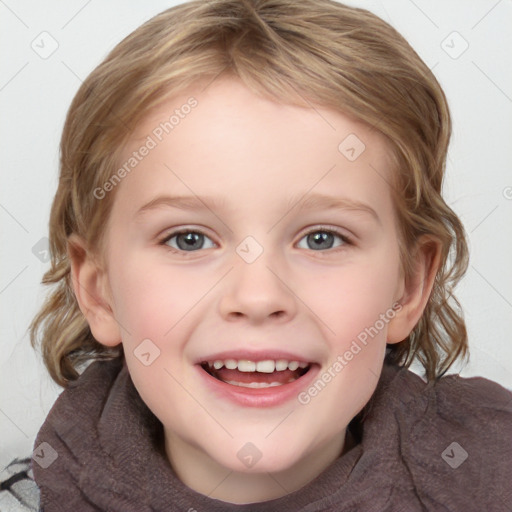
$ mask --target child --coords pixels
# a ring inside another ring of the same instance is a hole
[[[468,265],[463,225],[440,196],[451,126],[446,98],[430,70],[396,31],[371,13],[326,0],[214,0],[181,4],[150,20],[121,42],[81,86],[69,110],[61,144],[61,173],[50,222],[52,265],[43,282],[57,285],[31,326],[34,343],[39,337],[46,364],[54,380],[65,387],[38,435],[32,457],[43,510],[318,511],[474,511],[511,509],[511,392],[483,378],[441,377],[458,358],[468,355],[465,325],[452,291]],[[425,367],[425,381],[407,369],[415,358]]]

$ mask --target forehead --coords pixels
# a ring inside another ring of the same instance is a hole
[[[302,106],[290,105],[256,95],[237,80],[225,78],[215,81],[207,87],[192,88],[167,100],[148,114],[138,126],[122,152],[120,166],[133,163],[116,192],[115,208],[122,208],[125,215],[161,194],[208,196],[234,211],[243,207],[256,213],[264,202],[267,209],[283,209],[312,193],[336,195],[368,202],[383,210],[391,209],[389,188],[391,181],[390,153],[384,137],[372,128],[333,109],[316,106],[305,99]]]

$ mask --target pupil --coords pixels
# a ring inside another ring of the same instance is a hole
[[[203,241],[203,235],[199,233],[188,233],[184,234],[177,235],[177,244],[180,249],[184,250],[188,250],[202,247],[201,246]]]
[[[308,236],[308,242],[312,242],[313,249],[328,249],[332,247],[333,242],[332,237],[333,239],[333,234],[326,232],[317,232]]]

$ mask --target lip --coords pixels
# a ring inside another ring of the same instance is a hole
[[[271,350],[265,351],[260,350],[256,352],[252,352],[245,350],[234,350],[232,351],[226,351],[203,357],[195,362],[195,364],[200,364],[204,362],[219,360],[223,360],[224,361],[229,359],[238,360],[248,360],[256,362],[267,360],[279,360],[296,361],[310,364],[316,362],[312,359],[305,359],[304,357],[288,352]]]
[[[294,381],[283,385],[265,388],[247,388],[229,384],[217,379],[204,370],[199,363],[195,365],[201,378],[210,391],[222,400],[227,400],[239,406],[265,408],[278,406],[297,398],[299,394],[303,389],[307,388],[320,372],[320,364],[313,363],[305,374]]]

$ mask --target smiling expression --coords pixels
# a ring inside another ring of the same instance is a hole
[[[105,257],[111,310],[116,320],[130,374],[140,395],[164,426],[167,454],[177,473],[190,486],[203,492],[201,484],[194,483],[193,468],[206,472],[221,468],[237,473],[273,472],[293,487],[293,472],[309,461],[312,472],[316,474],[339,455],[343,447],[346,426],[368,401],[376,386],[395,319],[388,320],[337,372],[333,366],[364,330],[374,325],[405,293],[400,267],[397,228],[390,188],[391,170],[386,141],[376,132],[334,110],[286,105],[256,96],[234,79],[218,79],[205,90],[190,90],[169,100],[144,118],[124,151],[126,161],[149,135],[157,142],[117,187],[114,205],[106,227]],[[193,95],[198,105],[167,134],[156,140],[153,131]],[[297,398],[330,370],[331,379],[306,405]],[[258,461],[250,466],[244,458],[247,449]]]

